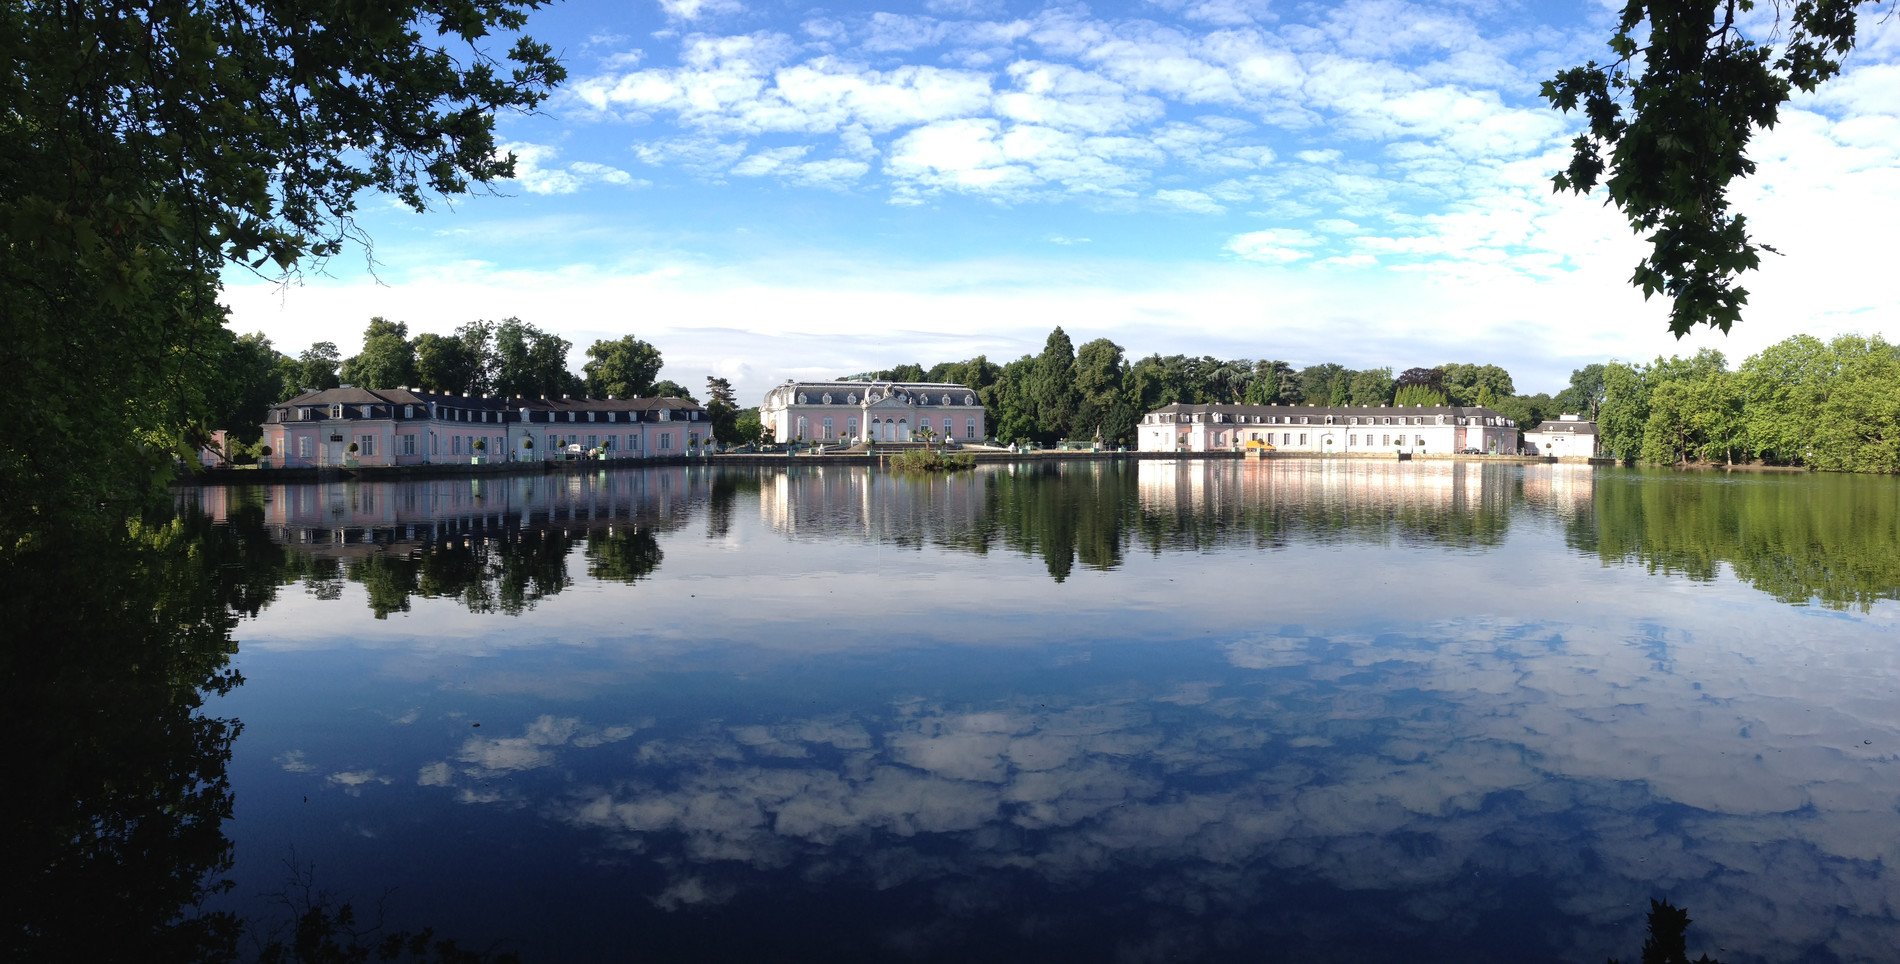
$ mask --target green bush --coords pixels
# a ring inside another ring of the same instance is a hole
[[[904,450],[891,458],[890,466],[895,470],[905,472],[943,472],[973,469],[976,461],[972,454],[946,454],[940,451],[926,448]]]

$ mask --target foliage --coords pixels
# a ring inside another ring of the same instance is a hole
[[[1448,401],[1442,390],[1419,384],[1400,385],[1395,391],[1393,403],[1400,406],[1426,406],[1435,407],[1448,405]]]
[[[495,325],[493,332],[494,369],[492,391],[499,397],[558,398],[580,392],[583,383],[566,368],[566,357],[572,345],[565,339],[511,316]]]
[[[891,457],[889,464],[894,471],[915,473],[961,471],[975,468],[975,456],[967,453],[951,454],[929,447],[906,449]]]
[[[719,442],[730,445],[756,440],[756,431],[749,437],[742,434],[737,423],[739,411],[734,393],[729,380],[710,375],[707,379],[708,399],[706,409],[712,428],[713,435]]]
[[[241,724],[207,714],[206,704],[243,683],[229,663],[240,616],[254,615],[275,596],[284,553],[263,528],[261,510],[235,499],[232,525],[216,525],[197,517],[116,523],[92,516],[31,533],[0,556],[0,610],[7,614],[9,645],[0,648],[0,719],[31,766],[17,768],[0,800],[0,823],[8,828],[8,872],[0,880],[0,957],[9,960],[227,960],[236,958],[237,920],[198,909],[209,896],[227,891],[233,850],[222,829],[234,806],[227,768]]]
[[[1691,921],[1686,909],[1675,907],[1667,901],[1651,898],[1647,921],[1647,935],[1642,950],[1641,964],[1692,964],[1687,954],[1686,932]],[[1722,964],[1704,954],[1696,959],[1693,964]],[[1610,959],[1609,964],[1619,964],[1618,959]]]
[[[482,394],[471,389],[485,381],[480,349],[462,337],[423,332],[414,341],[415,387],[432,392]]]
[[[1030,436],[1044,444],[1073,435],[1080,400],[1076,384],[1076,358],[1072,342],[1059,325],[1048,336],[1042,353],[1038,355],[1030,371],[1028,393],[1035,419]]]
[[[677,398],[697,403],[697,399],[685,388],[670,380],[664,380],[653,384],[648,389],[649,397],[662,398]]]
[[[1390,368],[1383,368],[1355,372],[1349,383],[1347,404],[1363,406],[1391,405],[1393,401],[1394,383]]]
[[[363,351],[344,362],[338,376],[343,383],[369,389],[383,389],[417,385],[417,346],[409,340],[407,324],[373,316],[365,332]]]
[[[630,334],[613,341],[599,340],[586,350],[588,360],[583,367],[587,395],[594,397],[636,398],[650,396],[656,376],[662,367],[661,353],[652,345]]]
[[[1568,387],[1558,394],[1554,401],[1556,407],[1563,412],[1575,413],[1593,420],[1598,416],[1605,397],[1604,364],[1591,364],[1573,371]]]
[[[1437,367],[1443,374],[1443,385],[1450,405],[1465,407],[1483,405],[1492,405],[1516,393],[1511,375],[1499,366],[1488,364],[1445,363]]]
[[[239,442],[255,443],[260,436],[262,424],[272,405],[284,397],[283,369],[290,361],[275,350],[262,332],[229,338],[229,344],[222,353],[216,375],[209,390],[210,410],[207,417],[208,427],[224,429]]]
[[[1727,332],[1740,316],[1749,292],[1733,283],[1742,272],[1759,267],[1761,251],[1773,249],[1749,237],[1745,216],[1729,211],[1728,192],[1732,180],[1755,172],[1746,150],[1754,131],[1775,125],[1779,109],[1797,89],[1808,93],[1840,71],[1840,62],[1855,42],[1855,9],[1875,0],[1800,0],[1765,27],[1780,36],[1757,40],[1746,33],[1753,0],[1690,0],[1662,3],[1628,0],[1609,44],[1616,60],[1566,69],[1542,85],[1543,98],[1560,111],[1581,110],[1588,128],[1574,140],[1571,163],[1553,179],[1554,190],[1588,193],[1600,183],[1636,233],[1646,234],[1652,250],[1637,266],[1630,282],[1649,297],[1660,292],[1672,300],[1669,329],[1679,337],[1703,323]]]
[[[491,36],[517,32],[539,0],[397,2],[374,5],[231,0],[137,8],[69,1],[0,5],[0,61],[11,65],[0,84],[0,333],[17,360],[9,373],[13,391],[37,402],[22,409],[0,446],[0,489],[10,494],[0,514],[10,532],[49,512],[85,511],[143,489],[197,426],[214,416],[206,391],[218,368],[223,312],[216,302],[220,273],[226,263],[284,272],[335,255],[356,233],[352,219],[360,192],[377,191],[420,211],[434,198],[512,175],[513,157],[498,150],[491,128],[496,111],[533,108],[564,75],[546,47],[522,37],[500,58],[486,48]]]
[[[761,443],[768,441],[766,429],[761,419],[758,407],[754,406],[739,411],[735,416],[733,431],[739,443]]]

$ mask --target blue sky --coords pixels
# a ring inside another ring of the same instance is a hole
[[[1734,333],[1669,337],[1662,302],[1645,303],[1626,283],[1643,247],[1600,200],[1549,192],[1578,123],[1543,106],[1537,85],[1563,67],[1603,57],[1615,10],[1605,3],[1169,0],[1083,5],[952,0],[823,6],[738,0],[573,0],[533,14],[528,32],[560,52],[571,77],[538,115],[502,117],[498,137],[520,158],[516,180],[418,216],[370,197],[359,221],[375,241],[373,274],[359,250],[289,288],[232,275],[225,292],[235,330],[261,330],[288,353],[325,339],[354,354],[373,314],[443,333],[470,319],[516,316],[574,341],[574,369],[593,340],[634,333],[661,348],[666,376],[698,391],[709,374],[730,378],[748,405],[776,381],[986,355],[998,362],[1036,351],[1058,323],[1075,341],[1111,337],[1133,357],[1156,352],[1402,368],[1453,361],[1503,364],[1523,391],[1557,391],[1578,365],[1719,347],[1735,361],[1791,334],[1859,332],[1900,340],[1900,297],[1890,279],[1892,225],[1900,224],[1900,28],[1873,24],[1842,78],[1791,106],[1753,149],[1761,169],[1735,193],[1757,236],[1785,252],[1748,281],[1752,306]]]

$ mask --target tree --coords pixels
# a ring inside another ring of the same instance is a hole
[[[1030,439],[1038,433],[1034,405],[1029,385],[1036,360],[1033,356],[1025,355],[1001,367],[995,382],[986,390],[988,394],[983,400],[997,440],[1007,442]]]
[[[1600,183],[1636,233],[1646,235],[1652,250],[1636,267],[1630,282],[1649,297],[1660,292],[1672,300],[1669,328],[1679,338],[1701,323],[1727,332],[1740,317],[1749,292],[1733,283],[1743,272],[1759,267],[1761,251],[1773,249],[1749,237],[1745,216],[1730,212],[1727,194],[1731,181],[1755,172],[1746,149],[1755,129],[1774,126],[1780,108],[1797,89],[1808,93],[1840,71],[1840,62],[1855,42],[1855,9],[1875,0],[1802,0],[1761,26],[1775,34],[1759,40],[1748,35],[1752,0],[1683,0],[1674,4],[1628,0],[1609,46],[1617,59],[1605,66],[1592,62],[1563,71],[1542,86],[1542,96],[1560,111],[1582,110],[1588,128],[1573,141],[1571,164],[1553,179],[1554,190],[1587,194]]]
[[[599,340],[587,349],[588,362],[583,365],[587,394],[596,397],[636,398],[651,394],[655,378],[662,367],[661,353],[652,345],[629,334],[613,341]]]
[[[1604,366],[1605,400],[1598,417],[1599,440],[1604,452],[1619,460],[1633,460],[1641,454],[1644,427],[1649,417],[1649,394],[1646,368],[1618,362],[1610,362]]]
[[[766,429],[762,422],[758,407],[754,406],[738,411],[734,421],[734,433],[741,444],[766,442]]]
[[[1839,376],[1838,358],[1833,347],[1811,336],[1801,335],[1782,341],[1747,359],[1736,372],[1736,387],[1744,413],[1744,446],[1752,457],[1780,464],[1805,464],[1823,422],[1823,408]]]
[[[73,2],[0,4],[0,62],[8,63],[0,135],[0,331],[14,357],[9,385],[38,404],[23,409],[0,444],[0,518],[10,522],[67,507],[83,511],[141,488],[209,406],[203,390],[217,364],[220,272],[226,263],[287,273],[339,253],[358,232],[352,220],[359,191],[375,190],[421,211],[435,198],[513,175],[513,156],[498,151],[491,125],[497,111],[533,108],[565,74],[545,46],[521,37],[504,55],[487,49],[485,37],[517,33],[539,0],[405,0],[373,5],[208,0],[199,4],[139,6]]]
[[[709,376],[707,380],[708,399],[706,409],[711,422],[713,435],[719,442],[727,444],[737,444],[745,440],[739,431],[737,425],[738,406],[730,382],[724,378]]]
[[[1365,406],[1376,406],[1391,405],[1393,398],[1393,381],[1391,369],[1387,368],[1365,370],[1354,373],[1349,383],[1347,404]]]
[[[1042,442],[1050,442],[1072,436],[1074,429],[1074,420],[1079,400],[1075,385],[1075,355],[1072,342],[1059,325],[1048,336],[1042,353],[1036,357],[1030,376],[1029,393],[1035,416],[1031,436]]]
[[[1278,360],[1261,360],[1254,363],[1252,376],[1246,389],[1245,400],[1248,404],[1262,405],[1269,404],[1299,404],[1303,399],[1297,374],[1287,362]]]
[[[1449,402],[1443,388],[1444,374],[1440,369],[1415,367],[1402,372],[1395,381],[1394,403],[1400,405],[1425,406],[1444,406]]]
[[[580,391],[581,383],[566,369],[566,356],[571,346],[568,341],[511,316],[497,324],[493,332],[495,364],[492,391],[500,397],[558,397]]]
[[[1125,388],[1127,368],[1122,347],[1107,338],[1100,338],[1086,343],[1077,350],[1074,371],[1078,400],[1075,429],[1090,436],[1098,432],[1107,441],[1131,440],[1138,414],[1128,400]]]
[[[697,403],[697,399],[685,388],[669,380],[664,380],[651,385],[648,397],[663,398],[677,398]]]
[[[342,382],[363,388],[382,389],[416,385],[417,380],[415,347],[408,339],[408,329],[406,323],[392,322],[380,317],[373,317],[365,331],[363,351],[343,363],[339,376]]]
[[[427,391],[482,394],[475,390],[481,379],[479,354],[463,338],[430,333],[418,335],[414,343],[415,385]]]
[[[299,355],[296,382],[289,394],[295,394],[309,390],[319,390],[339,387],[340,354],[334,342],[322,341],[315,343]]]
[[[1557,395],[1555,401],[1563,411],[1579,414],[1593,420],[1597,417],[1604,399],[1604,364],[1592,364],[1573,371],[1568,387]]]
[[[1350,384],[1353,372],[1336,363],[1322,363],[1302,369],[1299,376],[1301,394],[1306,404],[1323,406],[1347,404],[1350,398]]]
[[[1496,365],[1446,363],[1437,367],[1443,374],[1443,385],[1449,404],[1455,406],[1469,406],[1493,404],[1515,393],[1514,383],[1508,371]],[[1481,400],[1488,393],[1489,401]]]
[[[214,375],[209,427],[225,430],[240,442],[253,443],[260,437],[262,425],[272,405],[283,398],[281,366],[289,360],[275,350],[266,336],[259,332],[231,338],[222,363]]]

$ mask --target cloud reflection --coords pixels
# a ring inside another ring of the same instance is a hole
[[[1776,959],[1793,959],[1823,945],[1848,958],[1875,959],[1900,942],[1885,867],[1900,865],[1900,844],[1890,832],[1900,794],[1892,712],[1858,714],[1885,685],[1871,678],[1832,707],[1742,696],[1761,678],[1732,655],[1685,634],[1646,644],[1641,634],[1486,617],[1416,626],[1412,632],[1324,635],[1293,626],[1226,640],[1207,652],[1224,663],[1099,692],[1022,695],[969,705],[908,698],[856,715],[753,722],[708,722],[631,741],[632,729],[543,716],[517,737],[468,739],[451,759],[424,768],[422,782],[462,791],[536,767],[561,766],[568,782],[540,810],[661,863],[671,879],[648,899],[663,910],[715,905],[797,880],[866,882],[879,889],[926,885],[946,921],[989,912],[1021,873],[1071,892],[1110,880],[1140,880],[1126,913],[1237,914],[1259,927],[1350,928],[1342,919],[1275,923],[1256,904],[1301,883],[1396,900],[1395,918],[1378,923],[1395,935],[1474,933],[1488,908],[1523,898],[1512,891],[1533,880],[1560,917],[1553,947],[1617,949],[1648,895],[1662,892],[1698,910],[1699,934]],[[1144,938],[1172,948],[1207,937],[1158,928]]]

